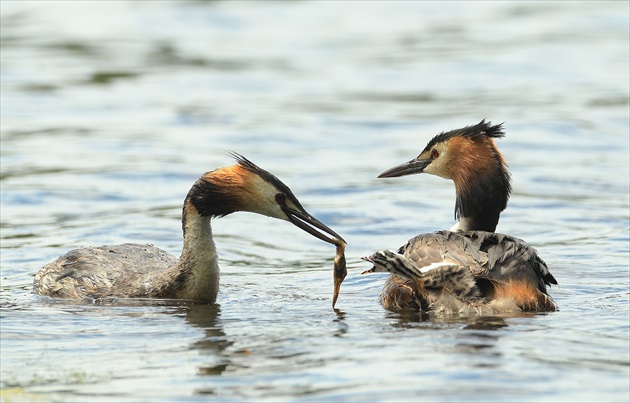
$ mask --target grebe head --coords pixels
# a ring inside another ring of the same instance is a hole
[[[373,264],[372,268],[361,273],[362,274],[377,272],[387,272],[403,276],[412,279],[420,277],[420,274],[416,268],[412,265],[411,261],[407,259],[402,255],[390,250],[382,250],[366,257],[361,257],[361,259]]]
[[[494,231],[498,222],[499,213],[505,209],[511,190],[510,177],[506,164],[493,139],[504,137],[502,124],[494,125],[484,119],[478,124],[438,134],[430,141],[419,155],[410,161],[392,168],[380,174],[378,178],[389,178],[421,173],[426,173],[453,180],[455,185],[457,196],[455,211],[456,218],[473,219],[465,225],[464,230],[479,230]]]
[[[188,193],[184,207],[184,214],[196,213],[204,217],[221,217],[237,211],[247,211],[291,222],[298,227],[316,237],[329,243],[336,244],[334,238],[344,240],[341,236],[308,213],[288,187],[276,177],[239,154],[231,153],[238,163],[232,166],[217,169],[205,174],[196,182]]]

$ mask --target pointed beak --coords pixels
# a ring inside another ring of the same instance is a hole
[[[334,231],[306,212],[292,209],[287,206],[283,206],[282,209],[291,223],[308,233],[326,242],[337,245],[338,241],[336,240],[340,240],[346,243],[344,239]],[[325,234],[331,235],[332,238],[326,236]]]
[[[374,273],[376,268],[376,264],[375,266],[374,261],[373,255],[369,256],[363,257],[360,257],[360,259],[373,264],[373,266],[369,269],[362,272],[361,275],[370,273]]]
[[[380,174],[377,178],[390,178],[404,176],[414,174],[422,173],[427,166],[431,163],[431,159],[419,159],[415,158],[415,159],[387,170]]]

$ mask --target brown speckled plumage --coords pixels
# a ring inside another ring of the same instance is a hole
[[[375,264],[371,271],[380,271],[393,273],[387,280],[381,296],[383,305],[390,310],[417,309],[451,313],[474,312],[490,313],[520,311],[554,311],[556,307],[546,290],[547,285],[558,284],[534,249],[521,240],[504,235],[479,231],[468,233],[442,231],[415,237],[395,253],[390,251],[380,251],[366,259]]]
[[[178,258],[150,244],[143,245],[127,243],[119,245],[95,247],[71,250],[43,268],[35,275],[33,287],[35,293],[54,297],[74,299],[88,297],[94,298],[111,297],[158,298],[172,294],[177,287],[176,282],[160,275],[179,262]]]

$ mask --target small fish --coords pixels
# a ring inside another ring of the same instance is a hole
[[[336,255],[334,259],[334,290],[332,306],[334,308],[338,297],[341,285],[347,274],[346,261],[344,253],[345,251],[346,243],[340,240],[335,238],[336,251]]]

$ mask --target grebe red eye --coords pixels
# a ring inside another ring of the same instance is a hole
[[[286,195],[282,193],[278,193],[275,195],[275,199],[278,204],[283,205],[285,204],[286,199]]]
[[[431,154],[432,158],[434,159],[438,158],[440,154],[439,153],[436,149],[432,149]]]

